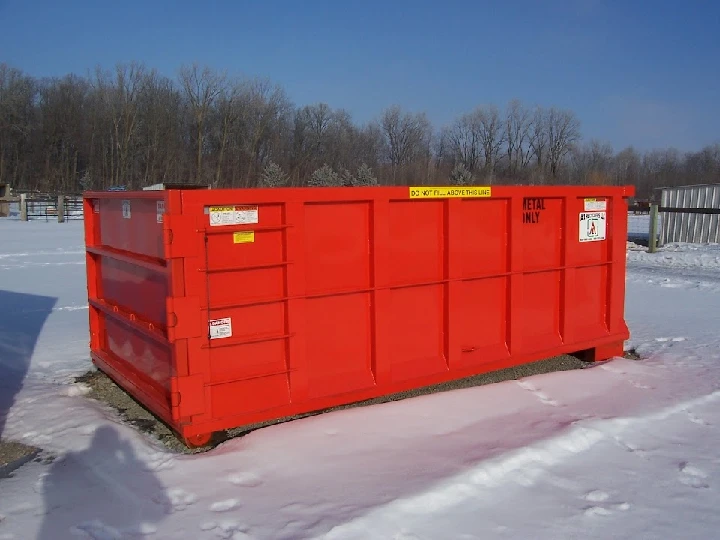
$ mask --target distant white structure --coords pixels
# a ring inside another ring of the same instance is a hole
[[[163,183],[157,183],[159,184],[155,184],[141,188],[145,191],[158,190],[164,190],[165,188],[165,184]]]
[[[658,188],[660,203],[659,214],[663,218],[660,230],[660,245],[677,242],[703,244],[720,242],[720,184],[702,184],[674,187]]]
[[[158,183],[147,186],[142,188],[142,190],[147,191],[159,190],[174,189],[210,189],[210,186],[206,185],[190,184],[167,182],[169,183]]]

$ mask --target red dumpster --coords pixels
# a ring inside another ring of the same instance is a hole
[[[625,277],[628,198],[633,195],[633,187],[418,187],[242,189],[220,190],[167,189],[159,191],[86,193],[84,199],[92,362],[178,432],[190,446],[205,445],[213,432],[372,398],[567,353],[578,353],[593,361],[620,355],[629,333],[624,318]]]

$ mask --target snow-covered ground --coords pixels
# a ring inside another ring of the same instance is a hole
[[[83,397],[87,389],[71,380],[88,369],[82,223],[28,223],[0,220],[0,410],[11,408],[5,422],[0,414],[2,437],[37,445],[59,456],[53,463],[29,463],[16,471],[13,478],[0,479],[0,539],[128,538],[379,539],[557,539],[658,538],[707,539],[717,537],[720,524],[720,297],[720,249],[716,246],[673,245],[652,256],[633,244],[628,248],[627,319],[633,336],[628,346],[649,357],[641,362],[619,359],[584,370],[556,373],[327,414],[260,430],[199,455],[174,455],[116,419],[112,411]]]

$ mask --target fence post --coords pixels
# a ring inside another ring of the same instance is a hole
[[[21,221],[28,221],[27,199],[27,195],[23,193],[23,194],[20,195],[20,217]]]
[[[657,249],[658,218],[658,204],[654,203],[650,205],[650,215],[649,238],[649,253],[655,253]]]
[[[63,195],[59,195],[57,205],[57,219],[58,223],[63,223],[65,220],[65,198]]]

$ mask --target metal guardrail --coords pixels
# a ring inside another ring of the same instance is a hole
[[[35,197],[26,199],[27,211],[27,220],[33,220],[56,221],[58,216],[58,208],[57,210],[58,199],[49,197]]]
[[[82,220],[84,219],[83,210],[83,202],[82,197],[73,195],[68,196],[32,195],[27,195],[23,194],[19,200],[9,202],[9,218],[24,221],[43,221],[48,222],[53,221],[64,222]]]

